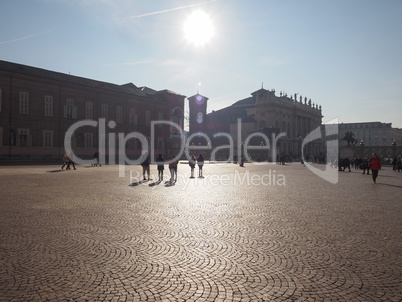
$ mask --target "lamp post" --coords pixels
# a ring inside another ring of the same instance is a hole
[[[262,149],[260,152],[260,159],[259,157],[258,162],[261,162],[262,159],[264,162],[264,152]],[[264,146],[264,142],[262,140],[260,143],[260,147]]]
[[[396,139],[393,139],[392,143],[390,144],[394,147],[393,148],[394,157],[396,157],[396,150],[397,144]]]
[[[360,143],[361,151],[361,158],[365,157],[364,156],[364,144],[365,146],[364,141],[362,138]]]

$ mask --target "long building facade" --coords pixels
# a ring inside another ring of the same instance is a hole
[[[357,123],[345,123],[339,124],[339,132],[341,140],[347,132],[352,133],[353,138],[355,139],[358,145],[361,143],[368,146],[391,146],[392,143],[401,144],[402,142],[402,129],[394,128],[392,127],[392,123],[372,122],[361,122]],[[346,142],[343,142],[343,145],[346,145]]]
[[[402,129],[392,127],[392,123],[385,123],[377,121],[378,122],[369,122],[343,123],[338,125],[340,142],[340,154],[344,157],[354,157],[358,156],[368,158],[375,152],[377,153],[379,158],[385,163],[390,162],[395,157],[400,158],[402,155]],[[348,135],[351,137],[349,144],[345,139]]]
[[[74,131],[71,138],[71,144],[76,155],[81,158],[91,158],[102,146],[109,154],[118,153],[112,148],[118,148],[120,133],[124,138],[124,152],[130,160],[138,157],[144,148],[140,140],[135,135],[129,140],[127,135],[131,133],[140,133],[154,148],[155,152],[165,154],[174,154],[179,150],[181,141],[177,133],[183,130],[185,96],[168,90],[157,91],[147,87],[138,87],[131,83],[120,85],[74,76],[38,68],[4,61],[0,61],[0,159],[5,160],[21,159],[36,160],[61,159],[65,151],[65,137],[69,129],[78,123],[84,124]],[[179,127],[174,127],[168,123],[162,123],[151,128],[152,121],[166,121],[174,123]],[[96,126],[92,125],[89,121],[97,122]]]

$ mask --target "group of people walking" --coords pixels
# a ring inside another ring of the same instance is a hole
[[[61,168],[63,170],[66,165],[66,170],[71,170],[70,165],[72,165],[74,170],[76,170],[75,164],[73,160],[70,158],[70,154],[67,152],[66,152],[63,157],[63,164]]]
[[[197,159],[193,154],[189,160],[189,164],[191,171],[190,178],[194,178],[194,172],[196,164],[197,164],[199,168],[199,172],[198,177],[203,177],[203,172],[204,158],[202,154],[200,154]],[[170,173],[170,183],[177,182],[177,174],[178,160],[173,160],[174,158],[173,156],[169,156],[168,162],[168,166]],[[162,154],[159,154],[156,160],[158,175],[158,180],[159,182],[163,181],[165,160]],[[148,153],[145,159],[141,164],[143,171],[143,180],[150,180],[150,158]]]

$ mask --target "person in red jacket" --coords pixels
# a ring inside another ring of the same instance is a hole
[[[369,161],[369,165],[371,170],[372,170],[372,176],[374,185],[376,183],[376,179],[378,175],[378,170],[382,169],[381,168],[381,163],[379,159],[377,158],[376,153],[373,153],[372,156]]]

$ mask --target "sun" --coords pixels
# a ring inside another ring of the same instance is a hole
[[[183,28],[185,34],[185,38],[192,44],[196,46],[201,46],[205,44],[210,41],[214,34],[214,27],[211,19],[205,12],[201,11],[196,11],[189,15],[184,23]]]

